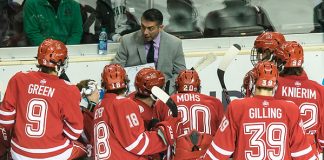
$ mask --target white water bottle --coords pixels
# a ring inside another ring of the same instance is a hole
[[[98,54],[101,55],[107,54],[108,47],[107,40],[108,38],[107,33],[105,28],[102,28],[102,29],[99,35],[98,51]]]

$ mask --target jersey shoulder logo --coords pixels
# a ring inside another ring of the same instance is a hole
[[[300,87],[301,86],[301,82],[299,81],[297,81],[294,83],[296,87]]]
[[[41,79],[43,80],[40,80],[40,84],[43,85],[45,85],[47,81],[45,79]]]
[[[140,113],[143,113],[144,111],[144,107],[143,107],[140,105],[138,105]]]

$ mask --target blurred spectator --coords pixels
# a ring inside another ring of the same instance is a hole
[[[83,32],[81,40],[81,44],[83,44],[96,43],[98,40],[98,35],[95,35],[95,33],[90,31],[91,26],[93,25],[96,20],[96,15],[97,17],[96,11],[92,6],[88,5],[86,5],[80,4],[80,7],[82,19],[82,24]]]
[[[119,38],[124,35],[140,29],[140,26],[135,16],[128,12],[126,6],[126,0],[97,0],[96,15],[97,13],[97,20],[95,28],[97,35],[101,30],[101,28],[105,27],[108,34],[109,39],[115,41],[113,42],[117,42],[121,39]]]
[[[204,32],[204,37],[215,37],[238,36],[247,36],[258,35],[265,31],[272,31],[273,29],[270,23],[268,18],[260,7],[247,4],[247,2],[243,0],[226,0],[223,2],[226,6],[224,9],[216,10],[209,12],[205,19]]]
[[[32,45],[39,45],[44,39],[49,38],[59,40],[67,44],[79,44],[81,39],[82,33],[82,21],[80,9],[80,4],[73,0],[26,0],[24,7],[23,13],[24,21],[24,29],[27,36]]]
[[[198,14],[191,0],[167,0],[167,10],[170,15],[169,24],[165,26],[164,30],[168,32],[191,31],[200,31],[200,30],[197,26],[197,18]]]
[[[311,32],[323,32],[324,20],[324,3],[322,2],[320,3],[314,7],[313,19],[314,23],[314,30]]]
[[[19,3],[6,0],[1,0],[0,3],[0,47],[7,47],[26,46],[27,42],[26,37],[23,31],[23,27],[22,8],[24,1],[21,6]]]
[[[8,0],[0,0],[0,10],[2,13],[3,9],[8,2]]]

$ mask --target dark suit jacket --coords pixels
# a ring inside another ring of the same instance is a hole
[[[169,93],[173,93],[175,89],[174,86],[175,79],[180,71],[186,69],[185,61],[183,52],[182,43],[180,39],[161,30],[161,35],[159,53],[157,66],[157,70],[159,70],[163,72],[167,81],[170,81]],[[138,65],[146,64],[146,55],[144,47],[144,39],[140,30],[123,36],[119,49],[112,63],[118,63],[125,67],[128,67]]]

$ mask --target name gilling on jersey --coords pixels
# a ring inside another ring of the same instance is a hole
[[[30,94],[43,95],[41,96],[53,97],[55,90],[55,88],[50,87],[42,85],[34,84],[30,84],[28,87],[28,91],[26,91]]]
[[[255,119],[270,118],[282,118],[282,110],[279,108],[273,108],[267,107],[265,108],[250,108],[249,111],[249,116],[251,119]]]
[[[304,88],[290,87],[282,86],[282,96],[289,97],[301,98],[310,99],[316,99],[316,91],[311,89]]]
[[[200,96],[196,94],[187,94],[189,93],[185,94],[177,95],[177,102],[194,101],[200,101]]]

